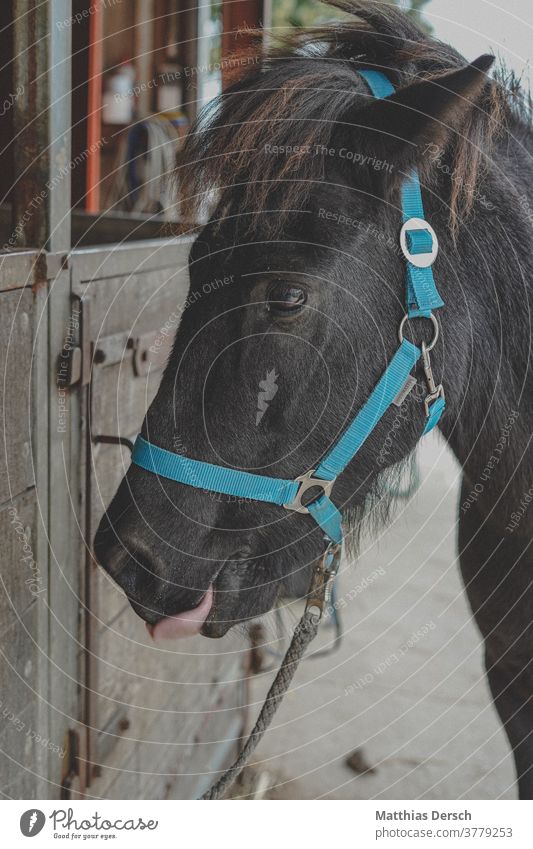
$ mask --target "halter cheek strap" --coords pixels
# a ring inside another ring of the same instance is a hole
[[[436,257],[438,249],[438,241],[434,230],[425,219],[419,176],[417,170],[413,169],[411,173],[404,181],[401,188],[401,199],[403,222],[400,238],[401,247],[407,261],[406,278],[406,310],[409,318],[422,317],[429,318],[433,309],[437,309],[445,305],[437,290],[431,267]],[[359,70],[359,74],[367,83],[374,97],[382,99],[394,94],[394,87],[386,76],[381,72],[373,70]]]
[[[331,548],[333,560],[338,561],[338,551],[342,542],[342,515],[329,497],[336,479],[354,458],[385,413],[403,390],[416,363],[421,357],[429,393],[425,398],[426,422],[423,434],[429,432],[437,423],[445,408],[444,392],[441,385],[436,385],[432,373],[429,353],[438,339],[438,325],[432,311],[444,305],[435,284],[431,267],[437,254],[438,246],[436,235],[425,219],[418,172],[414,169],[402,185],[401,196],[403,219],[400,242],[407,263],[406,276],[407,311],[399,330],[399,347],[366,402],[347,428],[317,466],[293,481],[249,473],[192,459],[158,447],[138,435],[131,461],[145,470],[174,481],[203,490],[282,506],[288,510],[309,514],[325,533],[326,553]],[[427,318],[433,322],[435,333],[431,344],[418,346],[403,338],[403,325],[409,318]],[[375,97],[384,98],[395,91],[387,77],[378,70],[359,71]]]

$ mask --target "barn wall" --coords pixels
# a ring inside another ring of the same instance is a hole
[[[196,638],[177,645],[155,646],[122,594],[91,557],[90,544],[100,518],[129,463],[129,453],[118,446],[98,443],[100,435],[136,436],[147,406],[156,392],[172,337],[168,334],[156,357],[148,351],[170,320],[175,327],[188,287],[187,259],[191,241],[185,238],[75,251],[67,256],[26,252],[9,258],[0,277],[0,395],[4,424],[0,457],[0,545],[2,553],[0,696],[0,792],[9,797],[195,798],[211,781],[211,773],[229,762],[242,729],[248,649],[239,634],[218,642]]]
[[[194,797],[210,780],[201,774],[227,760],[232,750],[232,740],[242,732],[244,695],[242,681],[248,651],[240,636],[230,636],[221,643],[195,639],[176,646],[154,647],[142,622],[132,612],[121,591],[93,561],[86,547],[84,582],[84,645],[80,662],[84,669],[83,708],[85,727],[86,768],[82,778],[88,793],[106,796]],[[145,411],[156,392],[188,289],[188,256],[191,238],[160,240],[111,249],[90,249],[73,253],[70,259],[72,297],[83,309],[84,334],[88,334],[92,360],[89,383],[79,389],[83,438],[89,449],[80,465],[85,538],[91,540],[102,515],[129,463],[129,450],[99,442],[102,435],[134,438],[140,429]]]

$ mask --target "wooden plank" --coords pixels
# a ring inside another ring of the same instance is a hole
[[[162,216],[151,216],[147,219],[146,215],[127,212],[122,213],[118,212],[102,214],[93,214],[85,213],[79,210],[73,210],[72,219],[72,242],[77,248],[85,246],[99,246],[124,242],[168,237],[168,221],[164,220]]]
[[[0,477],[0,491],[3,504],[0,510],[0,549],[2,553],[2,588],[0,592],[0,628],[3,632],[2,647],[14,653],[11,659],[12,669],[4,656],[0,690],[9,704],[9,711],[16,714],[6,730],[7,747],[0,769],[0,783],[12,784],[11,792],[30,790],[32,796],[43,796],[48,792],[46,783],[48,748],[38,750],[40,770],[35,770],[32,783],[28,774],[9,759],[9,745],[14,744],[17,755],[23,756],[25,733],[30,723],[27,715],[24,724],[20,718],[21,712],[28,714],[28,691],[38,694],[32,702],[35,709],[31,715],[31,725],[26,744],[36,739],[48,740],[47,674],[48,670],[47,633],[48,612],[47,489],[47,434],[46,427],[47,401],[47,353],[48,347],[46,313],[47,291],[44,285],[0,293],[0,367],[4,375],[2,400],[5,428]],[[21,645],[26,617],[31,619],[31,639]],[[21,691],[17,672],[24,677],[25,686]],[[37,491],[33,486],[34,476],[40,486]],[[40,333],[35,334],[34,326],[39,325]]]
[[[200,699],[191,699],[192,710],[185,713],[184,686],[176,686],[173,698],[169,702],[154,709],[157,697],[151,700],[152,709],[144,722],[137,722],[135,712],[130,719],[130,725],[118,738],[112,754],[99,768],[100,776],[92,788],[97,794],[110,798],[123,798],[131,792],[132,784],[141,798],[195,798],[211,783],[213,771],[227,766],[235,753],[239,737],[242,733],[245,692],[243,685],[234,682],[244,674],[238,660],[234,659],[230,682],[210,685]]]
[[[43,602],[35,601],[22,617],[9,626],[1,635],[0,662],[0,698],[2,702],[0,713],[0,734],[4,735],[5,744],[0,760],[0,791],[12,798],[35,798],[47,773],[48,747],[38,741],[38,734],[43,739],[47,735],[39,725],[39,699],[41,694],[35,689],[36,673],[40,660],[37,640],[38,626],[38,605]]]
[[[226,714],[204,712],[201,718],[215,741],[201,740],[194,725],[182,726],[181,743],[168,736],[165,745],[156,747],[152,744],[142,742],[134,746],[128,759],[124,758],[124,739],[118,744],[114,759],[103,767],[101,777],[95,786],[106,798],[115,799],[125,798],[131,793],[132,783],[139,799],[196,799],[217,777],[217,770],[227,768],[236,754],[238,741],[242,734],[242,701],[236,698],[238,690],[231,690],[232,702],[226,705]],[[155,724],[165,731],[167,723],[164,716],[156,718]]]
[[[165,269],[157,269],[145,274],[135,273],[115,276],[97,284],[93,283],[87,291],[91,299],[91,317],[92,337],[97,347],[100,339],[116,334],[125,330],[134,338],[150,331],[155,333],[164,327],[170,316],[177,312],[174,323],[176,327],[179,316],[179,306],[185,298],[188,279],[181,271]]]
[[[31,747],[31,739],[28,735],[28,729],[33,729],[35,722],[35,704],[29,704],[19,712],[12,709],[10,700],[6,693],[1,693],[0,701],[0,793],[11,798],[22,798],[21,793],[28,792],[28,796],[23,798],[37,798],[33,784],[30,770],[26,771],[21,768],[27,763]]]
[[[245,663],[248,647],[239,634],[231,632],[221,641],[208,641],[200,637],[178,645],[168,644],[161,646],[152,643],[141,620],[137,617],[129,606],[110,626],[101,626],[95,646],[98,674],[95,684],[96,716],[99,728],[104,728],[117,712],[122,712],[137,736],[154,735],[162,739],[159,730],[153,723],[153,714],[168,705],[179,705],[176,715],[178,725],[182,725],[190,716],[194,717],[205,707],[210,706],[215,688],[233,681],[236,676],[236,665]]]
[[[16,289],[34,285],[34,281],[39,254],[33,250],[26,251],[18,251],[14,253],[5,253],[0,256],[0,293],[11,289]]]
[[[193,241],[192,237],[185,236],[177,238],[148,240],[141,242],[130,242],[109,247],[80,248],[71,254],[71,265],[73,269],[73,292],[81,295],[85,293],[88,281],[93,282],[121,275],[128,275],[136,273],[144,275],[151,271],[164,268],[171,269],[172,273],[186,278],[188,274],[188,255]]]
[[[32,329],[33,299],[31,288],[20,291],[13,291],[0,294],[0,373],[3,377],[0,386],[0,410],[4,424],[0,440],[0,503],[4,502],[33,485],[34,479],[32,468],[30,429]]]
[[[152,371],[148,376],[136,376],[133,369],[132,352],[129,350],[121,363],[105,368],[93,368],[92,412],[91,417],[93,438],[96,434],[133,435],[139,432],[148,406],[157,392],[161,378],[161,370]],[[110,461],[114,455],[109,450],[110,446],[94,446],[101,456]],[[124,474],[124,467],[120,467],[120,472]]]
[[[43,569],[43,564],[38,562],[35,541],[37,504],[36,503],[36,490],[32,489],[0,509],[0,548],[3,566],[0,578],[1,587],[0,594],[0,629],[4,631],[15,624],[17,620],[37,598],[47,599],[47,569]]]

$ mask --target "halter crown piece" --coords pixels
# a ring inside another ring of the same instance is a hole
[[[331,576],[335,572],[343,539],[341,514],[330,497],[336,478],[344,471],[393,402],[403,394],[403,390],[412,380],[410,373],[421,356],[428,389],[425,403],[426,421],[423,434],[428,433],[438,422],[445,408],[445,398],[442,385],[436,385],[432,373],[429,352],[437,341],[439,328],[432,311],[444,305],[436,287],[431,267],[437,255],[438,245],[436,234],[425,218],[418,172],[414,168],[401,187],[403,223],[400,235],[400,244],[406,260],[406,312],[399,329],[399,347],[366,402],[341,436],[316,467],[293,481],[249,473],[192,459],[155,446],[139,435],[136,440],[131,461],[145,470],[171,480],[197,488],[228,495],[275,504],[296,512],[309,514],[323,530],[326,548],[323,560]],[[404,323],[411,318],[426,318],[431,320],[435,330],[432,343],[417,346],[403,337]],[[386,98],[394,92],[394,87],[382,72],[374,70],[359,70],[375,98]],[[307,490],[322,490],[318,496],[306,504],[302,500]]]

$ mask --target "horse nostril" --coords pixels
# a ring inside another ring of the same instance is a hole
[[[93,547],[96,560],[100,565],[120,587],[131,601],[141,599],[149,590],[150,585],[156,581],[156,571],[155,566],[150,557],[144,552],[138,551],[133,541],[130,542],[126,536],[120,536],[117,529],[110,524],[108,517],[104,516],[97,531]]]
[[[143,557],[130,555],[125,546],[116,545],[106,551],[104,556],[100,556],[99,560],[100,564],[123,592],[127,600],[142,619],[153,625],[166,615],[162,598],[161,583],[154,571],[154,566]]]
[[[94,548],[97,559],[100,564],[125,594],[135,612],[144,620],[152,625],[167,617],[193,610],[203,600],[209,585],[209,579],[205,588],[202,587],[203,580],[198,581],[199,587],[184,585],[174,569],[170,569],[168,564],[158,561],[156,553],[146,550],[146,544],[140,541],[136,535],[123,530],[120,537],[108,522],[104,522],[99,529],[95,538]]]
[[[132,550],[127,546],[116,546],[111,553],[107,563],[106,570],[126,594],[129,599],[141,602],[152,594],[158,582],[158,578],[154,564],[144,555]]]
[[[120,549],[120,541],[117,533],[114,527],[111,523],[106,512],[103,516],[98,527],[93,543],[93,552],[96,560],[105,570],[112,574],[113,564]]]

